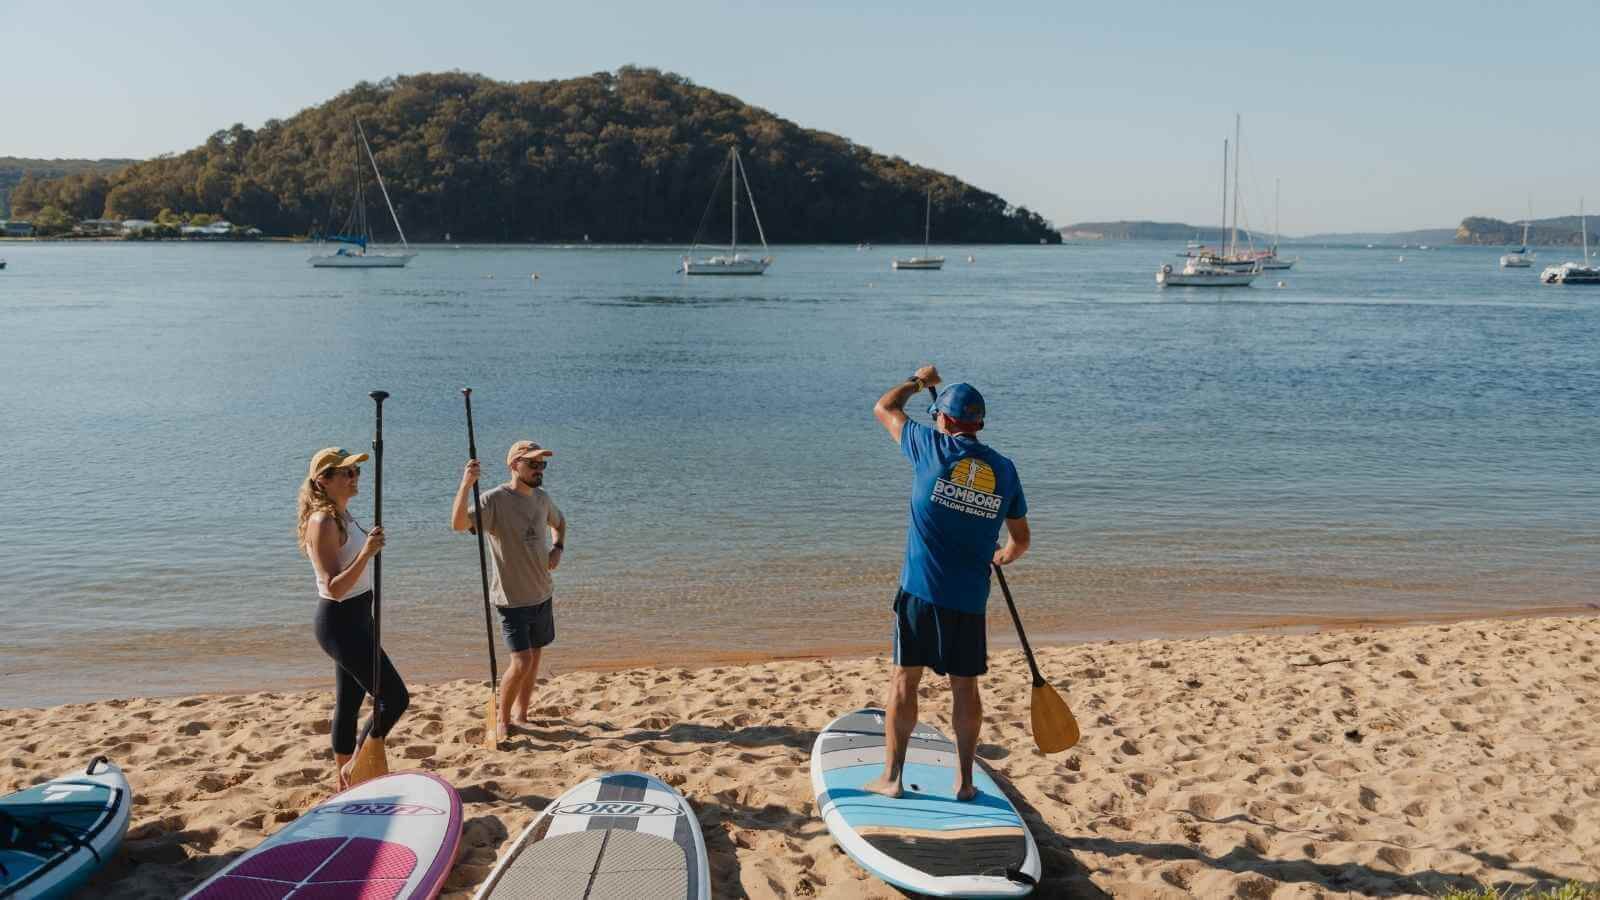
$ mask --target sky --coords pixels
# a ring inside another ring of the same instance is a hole
[[[456,3],[153,3],[78,0],[66,5],[14,1],[0,15],[0,44],[6,48],[7,87],[0,94],[0,157],[145,157],[193,148],[218,129],[291,116],[365,79],[454,68],[512,82],[569,78],[631,64],[671,71],[794,121],[956,176],[1061,224],[1138,218],[1212,225],[1220,217],[1222,143],[1243,116],[1242,222],[1272,228],[1274,181],[1281,182],[1281,228],[1286,234],[1452,227],[1467,215],[1548,217],[1576,213],[1581,193],[1600,206],[1600,5],[1562,0],[1533,5],[1475,2],[1210,3],[921,2],[916,4],[716,2]]]

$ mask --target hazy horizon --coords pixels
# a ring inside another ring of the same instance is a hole
[[[568,9],[447,9],[401,0],[380,17],[338,6],[286,3],[267,13],[212,7],[151,10],[102,1],[75,8],[70,21],[54,8],[29,3],[7,12],[11,71],[33,73],[32,89],[9,92],[0,155],[51,158],[145,158],[192,149],[218,129],[288,118],[364,80],[453,68],[511,82],[568,78],[632,64],[671,71],[797,122],[956,176],[1061,224],[1122,219],[1214,223],[1220,212],[1222,143],[1243,114],[1242,221],[1271,231],[1274,178],[1282,181],[1284,233],[1388,232],[1452,226],[1469,214],[1521,219],[1532,200],[1535,219],[1576,213],[1582,193],[1600,201],[1600,180],[1589,157],[1600,139],[1596,117],[1564,115],[1589,103],[1572,65],[1550,60],[1549,28],[1562,30],[1561,47],[1592,46],[1600,32],[1590,7],[1570,1],[1545,6],[1536,20],[1510,21],[1504,9],[1429,2],[1406,6],[1359,2],[1305,12],[1269,4],[1217,3],[1203,10],[1152,3],[1072,10],[1030,1],[975,13],[966,5],[933,2],[905,14],[838,4],[807,8],[709,3],[670,9],[635,3]]]

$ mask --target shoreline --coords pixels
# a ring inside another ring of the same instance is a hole
[[[26,695],[28,681],[51,681],[64,666],[89,667],[85,679],[124,682],[154,673],[170,674],[176,669],[212,687],[206,690],[170,683],[126,693],[95,693],[59,689],[41,703],[0,696],[0,709],[42,709],[100,701],[200,697],[254,690],[331,690],[330,662],[310,640],[309,624],[226,630],[193,628],[134,636],[124,633],[103,646],[63,654],[28,646],[11,661],[0,655],[0,677],[25,689],[7,691]],[[1600,617],[1600,604],[1591,602],[1384,615],[1283,615],[1279,617],[1211,617],[1214,621],[1170,620],[1074,633],[1049,626],[1062,615],[1020,607],[1030,642],[1037,649],[1149,641],[1194,641],[1216,637],[1282,634],[1324,634],[1425,625],[1452,625],[1461,621],[1503,621],[1550,617]],[[701,669],[803,660],[855,661],[885,655],[891,641],[886,616],[882,633],[860,641],[836,641],[771,650],[688,650],[682,653],[645,653],[627,649],[585,662],[589,647],[577,639],[559,637],[545,654],[541,672],[616,673],[630,669],[663,668]],[[412,631],[401,631],[385,642],[410,686],[485,678],[488,661],[481,635],[463,644],[435,635],[421,643]],[[1018,639],[1002,602],[989,602],[989,653],[1019,649]],[[192,645],[227,645],[236,651],[220,663],[200,666],[186,649]],[[273,659],[276,673],[264,682],[258,674],[226,674],[240,667],[260,666]],[[296,657],[285,663],[277,652],[284,638],[296,640]],[[501,637],[496,633],[495,655],[507,655]]]
[[[992,652],[979,757],[1018,806],[1039,844],[1045,872],[1037,896],[1431,896],[1453,887],[1542,885],[1596,878],[1600,856],[1600,639],[1591,613],[1320,632],[1101,642],[1038,648],[1039,665],[1075,710],[1084,734],[1077,748],[1045,758],[1028,737],[1028,670],[1018,651]],[[634,769],[660,776],[687,796],[706,834],[716,895],[756,897],[841,896],[888,900],[901,896],[845,858],[814,814],[807,760],[817,730],[839,712],[881,703],[889,662],[875,657],[558,673],[537,687],[534,727],[495,752],[481,748],[483,682],[457,681],[414,686],[412,707],[388,741],[391,768],[433,771],[456,787],[466,807],[462,849],[442,897],[467,899],[511,839],[560,791],[600,771]],[[177,896],[332,792],[327,688],[100,702],[2,713],[1,794],[56,775],[90,755],[104,752],[127,771],[136,798],[129,840],[88,890],[136,898]],[[921,719],[948,732],[948,692],[943,679],[925,678]]]

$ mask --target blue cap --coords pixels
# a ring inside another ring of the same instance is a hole
[[[950,418],[965,422],[981,422],[985,419],[986,408],[984,399],[976,388],[966,383],[954,383],[938,393],[935,402],[929,406],[929,413],[942,412]]]

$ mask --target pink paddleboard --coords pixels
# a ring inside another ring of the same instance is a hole
[[[186,897],[192,900],[427,900],[439,892],[456,858],[462,826],[462,807],[456,791],[444,780],[426,772],[403,772],[376,778],[339,794],[312,809],[207,880]]]

